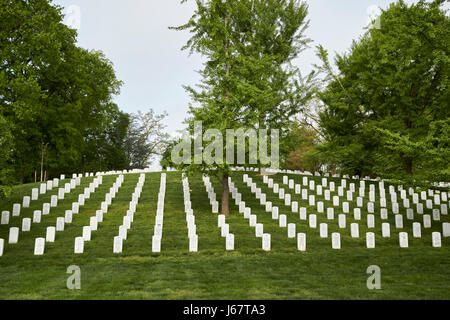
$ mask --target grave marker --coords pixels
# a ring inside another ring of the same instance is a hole
[[[403,248],[407,248],[408,246],[408,234],[405,232],[400,232],[399,235],[399,239],[400,247]]]
[[[375,248],[375,234],[372,232],[367,232],[366,235],[366,247],[369,248]]]
[[[316,228],[317,226],[317,216],[314,214],[310,214],[309,217],[309,227],[312,228]]]
[[[359,227],[358,223],[351,223],[350,227],[351,229],[351,237],[354,238],[359,238]]]
[[[331,237],[332,239],[332,249],[341,249],[340,234],[338,233],[332,233]]]
[[[388,223],[382,223],[382,237],[385,238],[390,238],[390,224]]]
[[[303,252],[306,251],[306,234],[304,233],[298,233],[297,236],[297,246],[298,250]]]
[[[42,255],[44,254],[45,244],[45,238],[36,238],[35,241],[34,255]]]
[[[55,238],[56,228],[52,226],[48,227],[47,226],[46,233],[46,242],[54,242],[55,240]]]
[[[320,229],[320,237],[323,238],[327,238],[328,236],[328,225],[326,223],[322,223],[319,225]]]
[[[270,251],[271,249],[271,235],[269,234],[263,234],[262,239],[262,249],[265,251]]]
[[[10,244],[14,244],[18,243],[19,237],[19,228],[15,227],[11,227],[10,230],[9,234],[9,238],[8,243]]]
[[[82,237],[76,237],[75,239],[74,250],[74,254],[82,254],[84,251],[84,238]]]
[[[29,232],[31,229],[31,218],[23,218],[22,221],[22,232]]]

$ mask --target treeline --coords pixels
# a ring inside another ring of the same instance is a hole
[[[341,174],[377,177],[400,180],[404,183],[426,186],[433,182],[450,181],[450,71],[449,58],[450,26],[449,17],[443,7],[445,0],[421,1],[408,6],[403,0],[392,3],[359,39],[355,40],[346,53],[337,55],[335,61],[329,61],[328,53],[323,46],[317,46],[317,53],[322,63],[315,66],[313,74],[303,78],[291,62],[312,41],[303,35],[308,25],[307,6],[304,2],[292,0],[275,1],[251,0],[229,1],[211,0],[197,4],[197,11],[186,24],[175,29],[190,30],[193,35],[184,48],[201,54],[208,60],[201,72],[202,81],[197,88],[186,87],[193,100],[187,130],[192,134],[194,121],[203,121],[204,129],[215,128],[224,132],[225,128],[280,129],[280,168],[299,170],[336,172]],[[170,159],[175,140],[164,152],[161,164],[166,167],[176,166]],[[226,188],[226,179],[230,168],[226,163],[215,167]],[[201,167],[190,166],[189,170],[206,170],[206,164]],[[226,150],[215,149],[218,154],[225,154]]]
[[[34,181],[43,178],[55,177],[62,173],[123,169],[146,165],[148,161],[149,136],[147,131],[143,132],[141,127],[149,124],[146,118],[157,120],[159,126],[162,118],[151,111],[145,114],[132,115],[121,112],[113,100],[113,96],[119,93],[122,82],[117,79],[112,63],[99,51],[89,51],[76,45],[77,32],[63,24],[63,15],[61,9],[47,0],[14,1],[0,0],[0,187],[0,193],[8,192],[7,185]],[[135,146],[145,140],[144,151]]]

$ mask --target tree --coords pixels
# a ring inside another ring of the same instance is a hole
[[[317,148],[330,163],[336,163],[343,173],[364,175],[380,176],[418,183],[420,182],[450,180],[448,159],[450,111],[449,82],[450,71],[449,60],[449,18],[441,7],[444,1],[436,0],[429,3],[422,1],[409,6],[402,1],[391,4],[388,9],[383,11],[380,18],[380,28],[368,30],[359,41],[354,41],[349,53],[337,56],[335,61],[338,73],[334,72],[324,49],[319,46],[319,54],[324,64],[318,68],[328,76],[329,84],[319,95],[326,108],[320,115],[320,123],[325,135],[326,143]]]
[[[156,114],[152,108],[148,112],[144,113],[140,111],[136,114],[131,114],[130,122],[125,143],[129,166],[130,169],[148,167],[153,156],[161,155],[169,140],[169,135],[164,132],[165,126],[162,121],[167,117],[167,113]]]
[[[4,117],[0,113],[0,199],[8,196],[11,190],[10,186],[11,182],[9,177],[10,173],[8,167],[9,169],[9,163],[13,142],[8,123]]]
[[[20,182],[31,180],[35,172],[43,166],[55,175],[64,172],[72,172],[82,168],[85,157],[85,138],[92,130],[105,127],[107,115],[113,112],[111,100],[113,95],[118,93],[121,82],[117,80],[111,62],[107,60],[101,52],[85,50],[76,46],[76,31],[69,28],[62,23],[63,17],[60,7],[54,6],[48,0],[18,1],[0,0],[0,18],[2,25],[0,34],[0,113],[8,122],[14,141],[10,164]]]
[[[319,143],[319,139],[318,134],[311,126],[303,124],[299,120],[295,120],[291,125],[288,133],[283,144],[284,151],[287,155],[285,167],[291,170],[297,170],[308,171],[316,169],[317,166],[312,166],[305,163],[304,158],[305,154],[309,151],[316,145]]]
[[[190,107],[191,118],[187,120],[189,132],[193,134],[195,122],[202,122],[202,134],[214,129],[215,134],[209,138],[215,142],[220,142],[219,136],[226,137],[226,129],[281,129],[281,135],[286,134],[286,127],[292,115],[298,112],[299,107],[308,94],[307,90],[299,85],[300,76],[298,70],[292,66],[291,61],[295,59],[308,42],[304,35],[306,27],[307,6],[299,1],[275,0],[252,0],[230,1],[212,0],[207,2],[197,1],[197,11],[186,24],[172,29],[181,30],[189,30],[193,35],[182,49],[190,49],[190,53],[197,52],[206,57],[207,61],[200,73],[203,79],[198,91],[190,86],[185,87],[196,104]],[[228,179],[233,163],[226,161],[191,163],[186,169],[189,173],[197,171],[213,173],[220,179],[222,186],[221,214],[229,215],[229,192]],[[223,148],[216,147],[210,155],[217,159],[228,153],[234,153],[233,147],[222,144]],[[257,157],[256,164],[261,166],[261,159]],[[204,151],[211,151],[205,144]]]

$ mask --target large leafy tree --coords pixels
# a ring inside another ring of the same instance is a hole
[[[301,78],[299,72],[291,63],[305,47],[308,41],[303,34],[307,25],[307,5],[298,1],[290,0],[255,0],[223,1],[219,0],[203,1],[197,0],[197,11],[186,24],[174,29],[181,30],[188,30],[193,34],[184,48],[202,54],[207,60],[200,72],[203,79],[198,88],[186,87],[194,103],[190,109],[191,118],[187,122],[192,135],[196,121],[201,121],[203,133],[210,129],[216,130],[216,137],[210,137],[213,143],[218,141],[218,134],[225,138],[227,129],[281,129],[281,134],[285,133],[291,116],[297,112],[302,101],[306,99],[309,93],[300,83]],[[230,146],[224,143],[222,148],[219,144],[211,154],[214,158],[224,160],[211,163],[199,160],[188,166],[187,171],[201,171],[216,174],[222,184],[222,214],[229,215],[228,203],[229,197],[228,178],[232,164],[223,159],[227,153],[234,153]],[[257,164],[261,165],[261,159],[256,159]],[[249,160],[241,164],[249,164]]]
[[[319,95],[326,108],[320,115],[320,121],[327,143],[318,148],[330,163],[335,163],[344,173],[355,174],[367,174],[418,182],[449,180],[449,142],[450,106],[449,85],[450,67],[449,62],[450,20],[441,6],[445,1],[437,0],[431,2],[420,1],[409,6],[402,1],[391,4],[388,9],[383,11],[380,18],[380,28],[369,29],[360,40],[354,42],[348,54],[336,56],[336,66],[339,72],[334,72],[324,49],[319,46],[319,54],[324,62],[320,69],[328,75],[329,84]]]
[[[76,31],[69,28],[62,23],[63,16],[59,7],[53,5],[47,0],[14,1],[0,0],[0,19],[1,23],[0,36],[0,113],[9,124],[14,140],[14,145],[11,164],[21,182],[32,177],[34,172],[42,166],[54,175],[64,172],[72,172],[82,168],[85,138],[92,129],[102,127],[108,114],[113,112],[111,97],[118,92],[120,83],[116,78],[112,65],[101,52],[87,51],[76,46]]]

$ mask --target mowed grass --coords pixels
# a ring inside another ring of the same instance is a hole
[[[73,255],[75,237],[82,235],[82,227],[87,225],[117,177],[113,175],[103,177],[103,183],[74,217],[72,223],[65,226],[65,231],[57,233],[55,243],[46,243],[44,256],[33,256],[34,238],[45,237],[46,227],[56,225],[56,217],[61,217],[94,178],[82,178],[82,184],[65,197],[39,224],[32,224],[31,232],[20,232],[18,244],[8,244],[9,227],[21,227],[22,217],[32,217],[34,210],[41,210],[43,202],[50,202],[50,194],[57,194],[56,188],[31,203],[30,208],[22,208],[21,217],[10,217],[10,225],[0,225],[0,238],[5,239],[5,249],[0,261],[0,299],[450,299],[450,238],[442,238],[442,248],[432,248],[431,243],[431,231],[441,231],[441,222],[450,221],[449,216],[442,216],[439,223],[432,221],[432,229],[422,229],[422,239],[412,239],[412,221],[407,220],[404,212],[404,230],[396,230],[390,209],[391,239],[382,239],[378,201],[375,207],[376,229],[366,229],[366,201],[361,215],[359,239],[351,239],[350,231],[359,183],[355,181],[356,189],[345,229],[338,229],[337,217],[342,207],[335,208],[335,220],[326,220],[326,209],[333,202],[325,202],[325,213],[318,214],[318,223],[328,222],[329,234],[340,231],[342,250],[332,250],[330,237],[326,239],[319,238],[319,229],[310,229],[307,222],[299,219],[298,213],[293,213],[262,181],[262,177],[255,174],[249,174],[271,201],[280,208],[280,214],[286,214],[288,223],[296,223],[297,231],[307,233],[307,252],[297,252],[296,239],[287,239],[287,228],[280,228],[242,181],[242,173],[235,173],[232,178],[243,199],[264,226],[264,232],[272,234],[272,252],[264,252],[261,248],[261,239],[255,237],[255,231],[238,211],[238,207],[230,198],[231,216],[226,219],[235,238],[235,251],[225,251],[225,239],[220,236],[220,230],[217,226],[217,215],[213,214],[200,174],[189,178],[191,197],[199,239],[199,253],[188,253],[188,235],[184,209],[181,172],[168,172],[167,178],[161,254],[152,253],[151,246],[161,173],[147,173],[145,182],[134,220],[121,254],[113,254],[113,237],[117,235],[138,180],[139,174],[126,174],[123,184],[98,229],[92,233],[92,240],[85,244],[85,253]],[[0,203],[0,210],[12,211],[13,202],[21,203],[23,195],[31,195],[31,189],[39,184],[29,184],[15,187],[12,198]],[[368,290],[366,284],[369,275],[365,272],[371,264],[381,267],[381,290]],[[69,290],[65,284],[68,278],[67,267],[77,265],[81,270],[81,290]],[[309,215],[315,211],[308,203],[282,183],[282,174],[271,176],[302,206],[307,206]],[[376,233],[376,249],[365,248],[365,234],[368,230]],[[399,248],[398,231],[409,232],[409,248]],[[219,201],[221,192],[219,180],[211,177]],[[302,175],[288,175],[298,183],[302,184]],[[341,179],[329,178],[336,183],[336,191]],[[322,177],[308,177],[320,183]],[[415,213],[415,222],[422,218]],[[390,197],[386,207],[391,208]],[[316,201],[324,199],[316,195]]]

